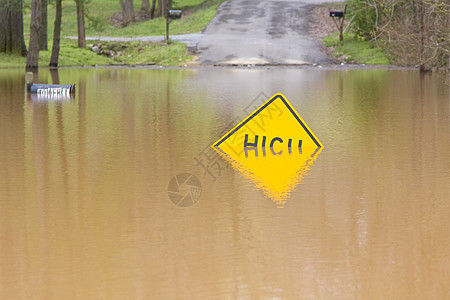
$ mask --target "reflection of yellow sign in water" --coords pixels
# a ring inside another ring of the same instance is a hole
[[[249,178],[271,198],[279,207],[283,207],[291,191],[301,180],[323,147],[320,142],[282,94],[276,94],[212,145],[233,167],[241,172],[245,177]]]

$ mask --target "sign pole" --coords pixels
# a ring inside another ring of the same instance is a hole
[[[347,5],[346,3],[344,10],[344,11],[331,10],[330,13],[330,17],[332,17],[335,24],[339,32],[339,37],[340,41],[343,41],[344,24],[346,11],[347,9]],[[336,16],[339,20],[337,21],[335,20]]]
[[[166,42],[169,42],[169,25],[170,21],[168,17],[166,20]]]
[[[344,10],[344,12],[342,18],[340,18],[340,25],[339,29],[340,33],[340,41],[343,41],[343,28],[346,12],[347,8],[347,4],[346,3]]]

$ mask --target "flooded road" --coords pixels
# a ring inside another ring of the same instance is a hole
[[[308,26],[311,7],[326,1],[314,0],[291,1],[281,0],[228,0],[219,6],[215,17],[204,30],[200,41],[197,46],[199,58],[199,62],[203,65],[242,65],[253,64],[262,65],[269,64],[282,65],[287,64],[291,65],[312,64],[325,64],[331,61],[323,51],[321,42],[309,34]]]
[[[413,70],[341,70],[278,68],[112,69],[63,69],[56,73],[40,70],[39,83],[77,84],[74,98],[56,99],[26,95],[24,85],[24,71],[11,69],[0,72],[0,299],[370,299],[450,299],[450,91],[443,74],[421,74]],[[277,178],[291,174],[297,178],[283,195],[282,201],[260,186],[260,182],[214,151],[210,146],[267,99],[277,92],[283,93],[325,147],[313,159],[292,172],[288,167],[297,164],[288,162]],[[178,196],[188,194],[193,203],[182,202]],[[195,190],[181,186],[186,180]]]

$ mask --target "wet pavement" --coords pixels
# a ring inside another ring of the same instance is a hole
[[[280,0],[276,1],[242,0],[232,0],[224,2],[219,8],[217,15],[207,27],[202,38],[197,46],[199,55],[199,62],[204,65],[277,64],[322,64],[331,62],[321,50],[321,43],[308,33],[308,16],[310,5],[317,4],[323,1],[290,1]]]

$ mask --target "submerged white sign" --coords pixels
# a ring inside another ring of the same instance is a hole
[[[46,96],[70,96],[71,90],[70,88],[63,88],[59,87],[57,88],[53,88],[37,89],[36,93],[37,95]]]

